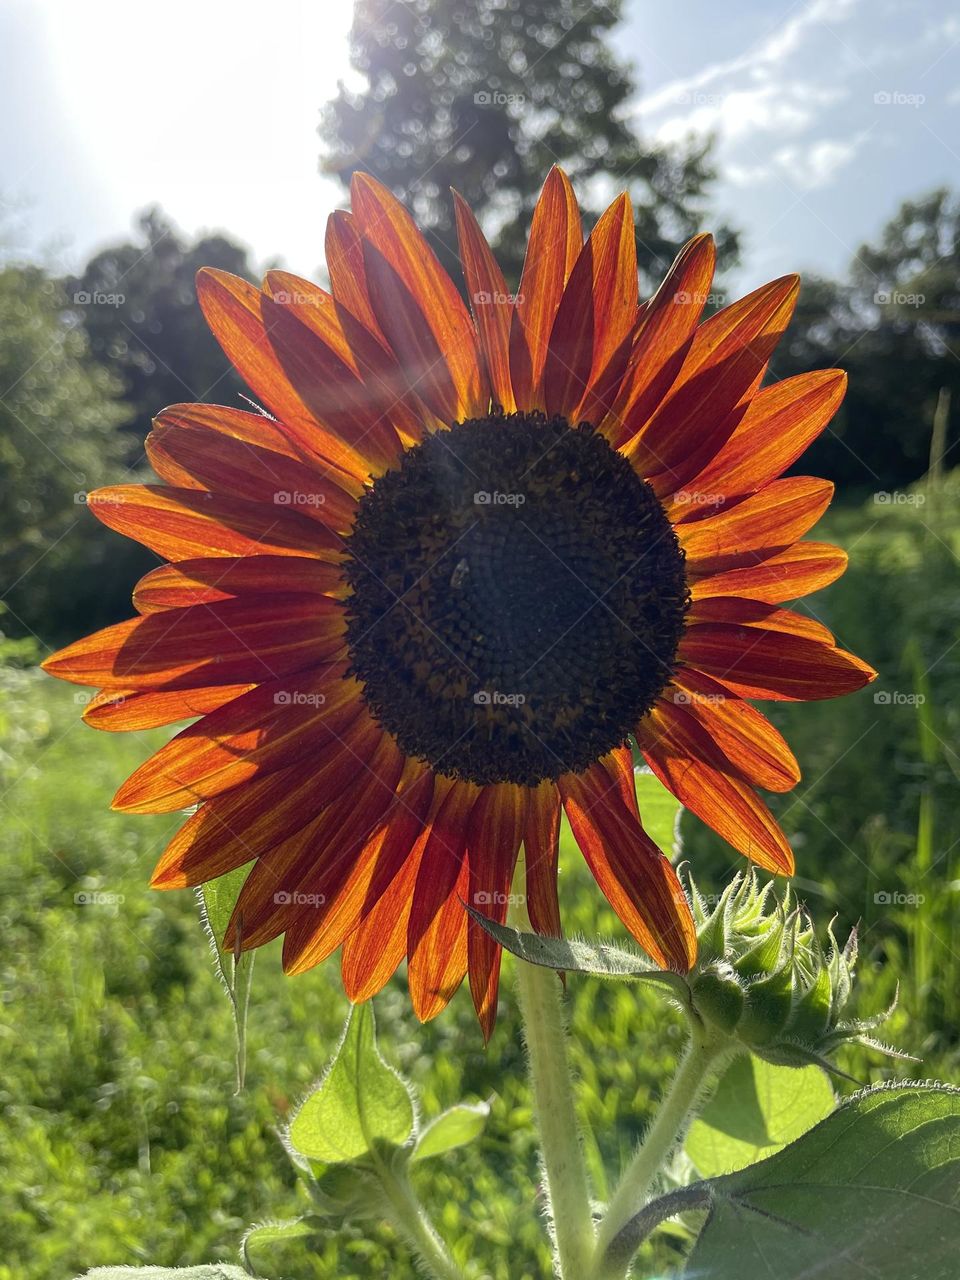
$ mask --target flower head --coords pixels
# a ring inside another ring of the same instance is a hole
[[[352,213],[334,213],[326,232],[330,291],[282,272],[269,272],[261,290],[221,271],[201,271],[197,287],[207,321],[264,412],[189,403],[160,412],[146,446],[161,485],[100,489],[88,503],[105,524],[146,544],[166,562],[136,586],[137,617],[69,646],[44,664],[57,677],[101,687],[84,718],[102,729],[130,729],[193,720],[122,785],[114,805],[138,813],[198,807],[163,853],[152,882],[164,889],[199,884],[251,862],[228,932],[228,944],[251,949],[283,934],[285,969],[300,973],[341,947],[344,984],[355,1001],[372,996],[406,958],[414,1009],[425,1019],[442,1009],[466,973],[486,1033],[495,1019],[500,950],[462,904],[503,920],[521,844],[525,851],[527,912],[536,931],[560,933],[557,867],[561,809],[601,889],[633,936],[660,965],[688,971],[696,955],[696,931],[672,866],[644,830],[634,791],[631,742],[679,799],[758,865],[790,873],[790,845],[755,788],[788,791],[800,775],[786,742],[748,699],[811,699],[849,693],[874,675],[812,618],[780,606],[837,578],[846,561],[839,548],[803,539],[832,496],[828,482],[781,475],[828,422],[843,396],[844,375],[835,369],[760,386],[796,301],[797,277],[781,278],[703,321],[714,265],[713,241],[702,235],[687,244],[654,296],[640,304],[631,203],[620,195],[584,242],[569,180],[554,169],[534,213],[523,278],[512,295],[469,208],[455,205],[469,309],[403,207],[369,175],[355,175]]]

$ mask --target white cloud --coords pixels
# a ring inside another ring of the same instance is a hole
[[[803,145],[788,145],[780,148],[764,159],[762,164],[729,164],[726,169],[727,180],[736,187],[754,187],[761,183],[775,180],[783,181],[798,191],[811,190],[829,185],[841,169],[851,162],[869,132],[863,131],[850,139],[822,139]]]

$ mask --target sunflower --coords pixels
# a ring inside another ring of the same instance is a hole
[[[426,1021],[443,1008],[466,974],[485,1035],[495,1022],[500,950],[463,904],[503,921],[522,845],[529,921],[541,934],[560,934],[557,876],[561,810],[602,892],[630,933],[659,965],[686,971],[695,959],[695,927],[672,865],[644,830],[636,799],[632,744],[676,797],[756,865],[788,875],[794,866],[787,840],[756,788],[784,793],[800,778],[786,741],[749,700],[809,700],[849,693],[875,675],[811,617],[780,606],[840,576],[846,557],[838,547],[803,539],[832,498],[828,481],[782,474],[831,419],[844,394],[845,374],[833,369],[760,385],[798,296],[798,277],[779,278],[702,321],[716,258],[709,235],[685,246],[654,297],[640,305],[631,202],[621,194],[584,239],[569,179],[553,169],[535,208],[519,292],[512,295],[473,215],[457,196],[456,217],[469,309],[403,206],[366,173],[354,176],[351,213],[334,212],[325,237],[330,290],[275,270],[259,289],[222,271],[201,270],[197,289],[206,320],[263,411],[183,403],[160,412],[146,448],[162,484],[101,488],[88,503],[104,524],[143,543],[164,561],[135,587],[136,617],[75,643],[45,661],[48,673],[100,689],[83,714],[97,728],[128,731],[192,720],[124,782],[113,804],[125,812],[194,811],[166,848],[152,879],[160,889],[199,885],[251,862],[225,943],[253,949],[283,934],[283,968],[299,974],[341,948],[344,989],[355,1002],[377,993],[405,958],[414,1011]]]

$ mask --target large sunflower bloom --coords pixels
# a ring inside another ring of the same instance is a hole
[[[170,812],[199,804],[162,855],[152,882],[163,889],[201,884],[251,862],[225,942],[252,949],[282,934],[284,969],[301,973],[341,947],[344,987],[353,1001],[373,996],[406,958],[414,1011],[425,1020],[442,1010],[466,973],[485,1034],[495,1019],[500,950],[463,909],[466,901],[503,920],[521,844],[525,853],[527,911],[536,931],[560,934],[556,871],[561,808],[598,884],[630,933],[660,965],[686,971],[695,957],[695,931],[673,867],[644,831],[636,800],[630,739],[675,796],[748,858],[771,872],[792,872],[790,845],[755,788],[787,792],[800,776],[785,740],[747,699],[809,700],[852,692],[875,674],[810,617],[779,606],[838,578],[846,562],[841,549],[802,538],[829,504],[833,486],[812,477],[779,478],[838,409],[846,378],[835,369],[760,386],[793,309],[799,280],[785,276],[700,322],[715,266],[712,239],[701,235],[686,245],[655,296],[640,306],[632,212],[626,194],[615,200],[583,243],[578,209],[567,177],[554,169],[543,186],[515,299],[468,207],[456,199],[461,258],[473,316],[402,205],[367,174],[354,177],[351,213],[334,213],[325,240],[331,292],[282,272],[269,273],[261,290],[218,270],[199,273],[199,299],[212,331],[266,413],[194,403],[161,412],[146,447],[162,485],[107,487],[89,497],[100,520],[168,561],[141,579],[133,597],[139,616],[73,644],[44,663],[57,677],[101,688],[84,717],[100,729],[133,730],[196,718],[127,779],[113,803],[124,812]]]

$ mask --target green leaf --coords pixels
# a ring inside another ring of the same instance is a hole
[[[645,769],[635,771],[637,798],[644,829],[669,859],[673,860],[681,853],[681,843],[679,831],[679,821],[682,805],[651,771]]]
[[[216,1263],[184,1268],[173,1268],[152,1266],[142,1267],[130,1267],[126,1266],[95,1268],[76,1280],[249,1280],[249,1274],[235,1266],[224,1263]]]
[[[328,1164],[350,1163],[365,1156],[379,1143],[403,1145],[414,1129],[414,1112],[410,1094],[402,1078],[384,1062],[377,1049],[372,1004],[368,1002],[352,1007],[337,1053],[324,1078],[314,1092],[304,1101],[289,1128],[289,1141],[302,1156]]]
[[[263,1264],[261,1251],[270,1252],[277,1246],[293,1241],[308,1239],[317,1236],[317,1225],[304,1219],[295,1219],[282,1222],[269,1222],[252,1226],[245,1234],[241,1243],[241,1253],[248,1268],[252,1273],[260,1274]]]
[[[705,1184],[711,1203],[710,1216],[687,1265],[686,1275],[721,1280],[742,1280],[746,1276],[776,1276],[778,1280],[848,1280],[852,1274],[890,1280],[956,1280],[960,1241],[960,1090],[941,1085],[901,1084],[865,1091],[844,1102],[833,1114],[795,1142],[760,1163]]]
[[[490,919],[469,905],[465,904],[470,915],[504,948],[529,963],[562,971],[580,972],[602,977],[652,981],[668,988],[674,996],[689,1003],[689,989],[685,979],[678,974],[658,969],[641,953],[605,943],[587,943],[537,935],[533,933],[519,931]]]
[[[490,1109],[489,1102],[482,1102],[475,1104],[458,1104],[444,1112],[431,1122],[419,1136],[412,1157],[413,1161],[429,1159],[471,1142],[483,1132]]]
[[[255,955],[253,951],[242,953],[238,956],[223,949],[222,941],[235,905],[248,873],[248,866],[242,866],[202,886],[197,892],[200,903],[202,921],[213,948],[217,970],[229,997],[233,1012],[236,1042],[236,1092],[240,1093],[244,1087],[246,1063],[246,1026]]]
[[[692,1125],[685,1143],[686,1153],[702,1177],[711,1177],[735,1171],[772,1155],[786,1144],[798,1138],[833,1111],[836,1103],[829,1080],[820,1068],[813,1066],[796,1069],[774,1065],[744,1054],[733,1062],[721,1080],[715,1094]]]

